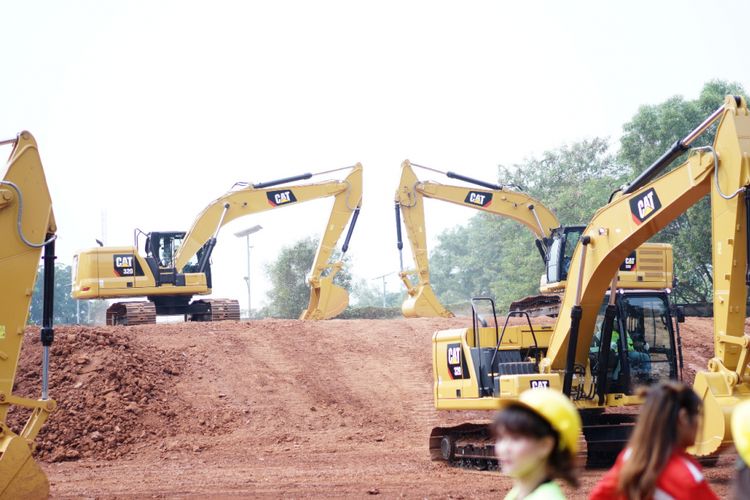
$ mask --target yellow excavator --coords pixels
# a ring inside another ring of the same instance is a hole
[[[132,301],[115,303],[107,309],[107,324],[133,325],[154,323],[158,315],[183,315],[190,321],[239,320],[239,302],[231,299],[204,299],[192,300],[193,296],[210,294],[212,285],[210,259],[220,228],[239,217],[326,197],[335,197],[332,210],[316,253],[309,279],[311,290],[308,308],[301,314],[301,319],[315,320],[333,318],[348,306],[348,292],[332,282],[344,261],[329,262],[337,241],[350,219],[349,229],[342,250],[342,258],[347,249],[360,210],[362,194],[362,164],[354,166],[312,174],[308,173],[272,181],[253,184],[238,183],[227,193],[210,203],[199,215],[188,232],[157,232],[145,233],[135,230],[135,247],[95,247],[78,253],[74,258],[72,297],[79,299],[102,299],[147,297],[148,301]],[[341,170],[350,170],[344,180],[332,180],[308,184],[289,184],[296,181],[309,179],[315,175],[329,174]],[[138,254],[139,238],[144,240],[144,254]]]
[[[747,369],[750,338],[744,331],[750,264],[748,257],[748,219],[750,212],[750,119],[745,97],[727,96],[723,105],[631,182],[621,187],[608,204],[598,210],[584,231],[574,251],[560,313],[553,328],[528,325],[481,327],[475,317],[473,327],[435,332],[433,339],[434,400],[438,410],[497,410],[500,400],[517,398],[524,390],[549,386],[569,396],[581,411],[589,465],[610,464],[628,436],[636,416],[633,411],[616,412],[617,407],[636,407],[643,402],[635,393],[636,386],[678,377],[679,333],[675,339],[669,307],[651,300],[630,302],[624,309],[615,307],[618,265],[639,246],[709,193],[712,207],[712,260],[714,295],[714,355],[706,369],[695,374],[694,388],[704,401],[704,420],[693,452],[701,457],[717,453],[731,442],[729,419],[734,406],[750,397],[750,377]],[[491,467],[494,461],[484,426],[470,423],[434,429],[429,442],[433,458],[476,467]],[[718,121],[713,145],[690,150],[690,145]],[[667,167],[687,151],[688,160],[666,172]],[[601,299],[609,286],[609,301],[603,308]]]
[[[49,483],[45,474],[32,457],[35,438],[48,417],[56,409],[56,402],[48,397],[49,349],[53,342],[54,332],[52,323],[56,226],[50,196],[35,139],[25,130],[12,139],[0,141],[0,145],[11,145],[12,149],[4,176],[0,182],[0,281],[3,293],[0,302],[0,498],[47,498],[49,494]],[[42,394],[40,400],[16,396],[12,392],[33,290],[42,249],[44,249],[44,278],[43,325],[41,331],[41,341],[43,348],[42,373]],[[32,411],[21,432],[17,433],[10,429],[6,422],[11,405]]]
[[[406,317],[453,317],[453,313],[443,306],[432,289],[426,240],[424,198],[435,199],[509,218],[524,225],[534,233],[536,246],[545,265],[545,273],[540,281],[540,290],[544,295],[529,297],[511,304],[511,309],[554,315],[559,307],[559,293],[565,288],[571,254],[586,226],[562,226],[553,212],[537,200],[510,185],[500,185],[476,179],[451,171],[446,172],[406,161],[401,165],[401,176],[395,199],[397,234],[397,245],[400,255],[401,278],[407,289],[408,296],[402,305],[402,314]],[[672,246],[667,244],[647,243],[640,246],[624,259],[618,272],[618,287],[622,289],[641,289],[664,290],[672,287],[673,277]],[[442,184],[437,182],[418,180],[413,167],[424,169],[475,185],[481,188]],[[404,271],[402,251],[401,221],[402,217],[416,268]],[[415,286],[410,279],[415,274],[419,283]]]

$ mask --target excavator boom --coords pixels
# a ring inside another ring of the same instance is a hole
[[[341,313],[348,306],[348,293],[343,288],[333,284],[333,278],[342,266],[341,262],[328,264],[337,242],[350,218],[354,215],[352,229],[360,208],[362,195],[362,165],[357,163],[344,180],[296,186],[279,186],[290,179],[256,185],[228,193],[209,204],[194,222],[177,254],[175,266],[179,273],[191,258],[208,242],[215,242],[216,235],[222,226],[240,217],[280,207],[326,197],[334,197],[334,204],[316,253],[309,279],[311,291],[309,306],[301,315],[300,319],[328,319]],[[322,276],[328,269],[332,271],[326,276]],[[309,178],[307,174],[298,177]],[[348,248],[348,239],[344,251]]]
[[[444,307],[437,298],[431,286],[425,225],[424,198],[436,199],[510,218],[524,225],[531,230],[539,241],[548,236],[553,229],[560,226],[558,219],[549,209],[527,194],[509,189],[506,187],[472,179],[452,172],[445,173],[448,177],[478,184],[483,189],[446,185],[430,181],[420,181],[415,174],[412,163],[406,160],[402,164],[400,181],[395,198],[397,223],[400,232],[399,212],[403,219],[415,263],[418,282],[415,287],[407,276],[413,272],[401,270],[400,275],[407,288],[408,297],[402,306],[402,311],[405,317],[416,317],[435,316],[450,317],[454,315]],[[402,244],[399,237],[399,250]]]
[[[35,437],[51,412],[55,410],[55,401],[46,397],[46,364],[44,377],[43,397],[38,400],[14,396],[12,392],[33,289],[42,248],[45,248],[45,293],[50,295],[53,278],[55,220],[52,210],[51,200],[35,140],[29,132],[23,131],[12,141],[0,141],[0,144],[14,144],[4,177],[0,181],[0,282],[3,294],[0,303],[0,386],[0,498],[47,498],[49,491],[49,485],[45,474],[31,456]],[[6,418],[10,404],[32,410],[25,428],[18,434],[7,427]],[[46,353],[52,339],[51,316],[51,300],[45,300],[45,317],[42,332],[42,341]]]

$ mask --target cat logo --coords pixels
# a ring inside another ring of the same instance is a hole
[[[467,195],[464,201],[465,203],[485,208],[489,206],[492,202],[493,194],[484,192],[470,191]]]
[[[461,363],[461,349],[459,345],[455,347],[450,347],[448,350],[448,363],[456,365]]]
[[[636,261],[636,252],[634,251],[624,260],[619,269],[622,271],[635,271],[637,262]]]
[[[661,203],[654,189],[651,188],[636,198],[630,200],[630,207],[634,222],[639,225],[654,214],[658,210],[661,208]]]
[[[455,344],[448,344],[447,349],[448,372],[451,379],[464,379],[466,371],[466,364],[463,357],[461,345],[457,343]]]
[[[275,207],[292,203],[297,202],[297,200],[294,194],[291,190],[280,190],[278,191],[270,191],[266,193],[269,204],[273,207]]]
[[[115,266],[118,267],[132,267],[132,264],[133,256],[115,256]]]
[[[548,380],[530,380],[530,387],[531,389],[544,388],[550,388],[550,381]]]
[[[113,254],[113,269],[116,276],[120,277],[143,276],[143,272],[138,262],[135,258],[133,254]]]

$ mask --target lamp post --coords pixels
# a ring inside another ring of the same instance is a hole
[[[259,224],[254,226],[238,232],[234,233],[236,237],[240,238],[242,237],[246,237],[247,255],[247,274],[244,278],[247,284],[248,300],[248,319],[250,318],[251,312],[251,294],[250,271],[250,251],[252,247],[250,245],[250,235],[259,231],[263,228]]]
[[[392,274],[394,274],[392,271],[391,273],[387,273],[383,275],[372,278],[373,280],[382,279],[383,291],[382,302],[383,306],[381,307],[386,308],[386,277]]]

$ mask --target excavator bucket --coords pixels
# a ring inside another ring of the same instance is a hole
[[[309,304],[307,309],[301,314],[300,319],[305,320],[320,320],[333,318],[345,310],[349,302],[349,296],[347,291],[343,288],[332,283],[333,276],[329,275],[320,279],[318,287],[312,285]]]
[[[745,385],[732,386],[722,372],[715,372],[703,371],[696,373],[694,389],[703,400],[703,420],[694,447],[689,451],[699,456],[704,456],[716,453],[722,448],[731,444],[732,440],[730,425],[731,412],[741,402],[750,398],[750,392]]]
[[[408,318],[423,317],[454,317],[453,313],[444,308],[435,295],[434,292],[429,284],[418,285],[415,293],[406,299],[402,305],[402,312],[403,316]]]
[[[29,499],[46,499],[49,495],[49,483],[45,474],[33,458],[28,444],[26,440],[13,433],[3,426],[4,433],[0,441],[0,499],[14,499],[18,498]]]

